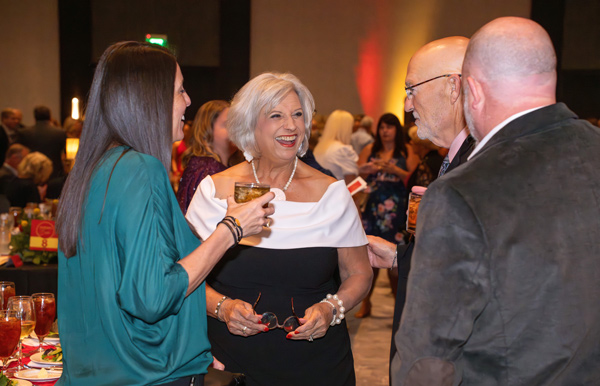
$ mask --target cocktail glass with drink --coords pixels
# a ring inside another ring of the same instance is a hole
[[[415,234],[416,230],[418,211],[421,199],[427,188],[419,186],[414,186],[411,190],[409,197],[408,209],[407,218],[406,231]]]
[[[21,327],[17,312],[10,310],[0,310],[0,358],[2,361],[2,374],[6,373],[7,360],[12,356],[19,341]]]
[[[40,353],[44,351],[43,344],[44,339],[48,334],[56,317],[56,304],[54,294],[50,293],[36,293],[31,296],[33,301],[35,313],[35,319],[36,321],[34,330],[38,338],[40,345],[38,351]]]
[[[34,306],[32,298],[29,296],[14,296],[9,299],[8,306],[8,310],[17,311],[20,321],[20,334],[19,347],[17,371],[23,370],[22,359],[22,342],[34,329],[36,323]]]
[[[15,286],[14,282],[6,281],[0,281],[0,295],[1,299],[0,306],[2,310],[6,310],[7,308],[9,298],[15,296]]]
[[[13,216],[14,222],[14,227],[18,227],[20,223],[22,214],[22,208],[20,207],[10,207],[9,209],[9,213]]]
[[[237,203],[244,203],[250,201],[263,195],[270,191],[270,186],[265,184],[251,183],[246,183],[236,182],[234,189],[234,198]]]

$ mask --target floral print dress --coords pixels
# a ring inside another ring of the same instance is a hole
[[[362,221],[366,234],[381,237],[391,242],[397,243],[403,240],[403,235],[402,230],[405,229],[406,222],[407,190],[401,178],[397,175],[380,172],[371,174],[367,178],[369,197],[362,215]],[[407,171],[406,159],[404,156],[399,158],[393,158],[387,161]],[[372,154],[367,161],[371,162],[376,157]]]

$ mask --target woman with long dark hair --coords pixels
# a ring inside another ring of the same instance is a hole
[[[180,210],[170,185],[167,171],[170,166],[172,142],[182,138],[183,115],[190,100],[183,86],[183,78],[175,57],[164,48],[144,43],[124,42],[110,46],[99,60],[90,92],[87,112],[76,162],[67,180],[59,205],[57,226],[59,238],[58,324],[64,356],[64,371],[57,385],[201,385],[208,366],[212,361],[207,334],[205,288],[204,279],[228,248],[235,244],[236,231],[251,235],[261,231],[273,209],[261,207],[274,197],[271,193],[241,206],[228,198],[227,223],[220,222],[211,237],[200,245],[188,226]]]
[[[403,128],[397,116],[391,113],[386,113],[380,117],[377,126],[377,133],[374,143],[366,146],[361,153],[358,163],[361,175],[368,182],[369,197],[362,215],[362,220],[365,231],[368,235],[375,235],[395,243],[403,242],[403,231],[406,221],[407,190],[404,182],[410,174],[407,165],[409,154],[414,157],[405,144]],[[370,294],[363,301],[361,309],[357,312],[356,317],[369,316],[371,311]],[[388,273],[392,289],[395,295],[397,285],[397,271]],[[374,277],[376,279],[377,268]]]

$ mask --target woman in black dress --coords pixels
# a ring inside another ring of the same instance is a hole
[[[272,223],[257,235],[245,238],[229,251],[207,281],[207,311],[209,315],[209,337],[215,357],[225,364],[225,370],[246,373],[248,385],[354,385],[355,380],[349,335],[343,318],[344,312],[359,303],[369,290],[372,274],[366,251],[366,239],[356,208],[344,183],[315,170],[298,159],[307,149],[314,103],[310,92],[292,74],[274,74],[266,73],[255,78],[243,87],[234,98],[228,115],[227,126],[233,142],[244,151],[248,161],[203,179],[188,209],[187,217],[202,238],[208,237],[222,217],[228,195],[233,194],[235,182],[253,182],[269,184],[276,197],[272,204],[276,208]],[[300,327],[281,330],[267,324],[266,312],[274,313],[280,326],[295,321]]]

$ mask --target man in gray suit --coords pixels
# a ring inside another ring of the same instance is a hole
[[[479,142],[466,164],[431,184],[421,203],[417,226],[417,238],[408,285],[408,294],[400,328],[395,338],[398,351],[392,363],[392,385],[600,385],[600,308],[597,303],[600,296],[600,167],[600,129],[577,117],[564,104],[555,102],[556,76],[556,57],[550,38],[543,28],[531,20],[510,17],[497,19],[485,25],[471,38],[463,64],[462,79],[465,90],[465,113],[472,133]]]

